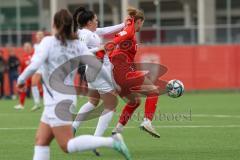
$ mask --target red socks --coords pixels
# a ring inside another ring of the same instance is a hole
[[[145,113],[144,117],[147,118],[152,121],[153,118],[156,110],[158,100],[158,96],[150,96],[152,97],[147,97],[145,103]]]
[[[131,117],[134,112],[140,104],[138,103],[134,105],[132,105],[126,104],[122,112],[120,117],[119,122],[120,123],[123,125],[127,125],[126,124]]]
[[[145,113],[144,118],[147,118],[152,121],[153,118],[156,110],[158,100],[158,96],[150,96],[146,98],[145,105]],[[130,105],[131,104],[126,104],[121,114],[119,121],[122,125],[126,125],[128,121],[131,117],[134,112],[140,104]]]
[[[20,92],[19,95],[19,100],[20,104],[24,106],[25,99],[26,95],[26,92]]]

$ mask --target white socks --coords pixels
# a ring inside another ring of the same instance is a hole
[[[87,116],[87,112],[88,112],[94,109],[95,107],[92,103],[88,102],[84,104],[80,109],[77,116],[72,125],[76,130],[78,129],[80,125],[83,121],[80,120],[84,119],[85,116]]]
[[[50,151],[49,146],[35,146],[34,151],[34,153],[33,160],[50,160]]]
[[[102,114],[100,118],[99,116],[99,119],[96,130],[95,131],[94,136],[102,136],[107,128],[108,128],[109,124],[111,121],[114,114],[114,111],[109,110],[105,109]],[[77,130],[83,121],[85,116],[87,116],[87,114],[85,113],[92,111],[95,107],[92,103],[88,102],[81,107],[78,113],[78,115],[74,121],[72,125],[76,130]]]
[[[103,136],[104,133],[107,128],[108,128],[109,124],[111,121],[114,114],[114,111],[105,109],[102,114],[98,121],[97,127],[95,131],[94,136]]]
[[[90,136],[92,135],[82,135],[84,136],[79,136],[68,141],[67,147],[68,153],[80,152],[88,150],[92,150],[96,148],[103,147],[113,148],[114,139],[110,137],[109,138]],[[50,160],[50,151],[49,146],[35,146],[33,160]]]
[[[38,88],[38,86],[32,86],[31,88],[34,101],[35,105],[39,105],[40,103],[40,96]]]
[[[107,147],[112,148],[113,146],[114,141],[113,138],[109,137],[111,138],[97,137],[89,135],[82,135],[84,136],[79,136],[68,141],[68,143],[67,148],[69,153],[85,151],[86,150],[90,150],[101,147]]]

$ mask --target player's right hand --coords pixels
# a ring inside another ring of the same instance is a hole
[[[20,92],[25,92],[26,91],[26,87],[25,84],[17,84],[17,90]]]

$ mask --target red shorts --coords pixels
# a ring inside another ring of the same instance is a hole
[[[113,74],[115,82],[121,87],[121,92],[118,94],[122,97],[124,97],[132,93],[133,93],[134,90],[132,89],[135,89],[139,87],[143,84],[145,78],[143,73],[142,75],[142,72],[137,71],[133,65],[126,66],[122,65],[124,66],[114,66],[113,70]]]

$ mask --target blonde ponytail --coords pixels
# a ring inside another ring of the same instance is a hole
[[[134,18],[135,21],[139,19],[144,20],[145,18],[144,16],[144,12],[142,10],[134,8],[135,7],[130,7],[127,9],[128,15],[129,15]]]

